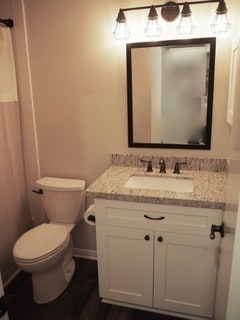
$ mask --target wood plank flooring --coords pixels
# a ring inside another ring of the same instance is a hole
[[[16,278],[5,290],[10,320],[184,320],[177,318],[143,311],[134,309],[110,305],[102,302],[98,295],[97,261],[75,258],[76,264],[76,270],[72,280],[68,287],[60,297],[49,303],[41,305],[36,304],[32,298],[32,293],[31,278],[29,274],[22,272]]]

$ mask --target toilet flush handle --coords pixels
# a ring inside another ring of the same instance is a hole
[[[35,189],[31,190],[35,193],[39,194],[37,195],[43,194],[43,190],[42,189],[34,190]]]

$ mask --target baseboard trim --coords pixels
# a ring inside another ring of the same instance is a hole
[[[97,260],[97,254],[96,250],[90,250],[77,248],[73,248],[73,256],[76,257],[84,258],[93,260]]]

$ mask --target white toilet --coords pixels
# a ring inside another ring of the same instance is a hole
[[[13,249],[13,256],[15,261],[21,269],[32,274],[33,296],[35,302],[40,304],[49,302],[55,299],[62,293],[69,283],[74,273],[75,267],[75,263],[72,257],[72,242],[70,234],[74,226],[83,216],[85,205],[85,181],[83,180],[53,178],[47,177],[35,182],[39,189],[39,193],[45,213],[51,223],[44,223],[24,233],[16,242]]]

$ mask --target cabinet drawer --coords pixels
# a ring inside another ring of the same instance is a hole
[[[111,200],[95,199],[96,221],[97,225],[107,225],[155,230],[200,235],[209,236],[212,224],[221,224],[222,218],[222,210],[199,208],[170,206],[155,204]]]

